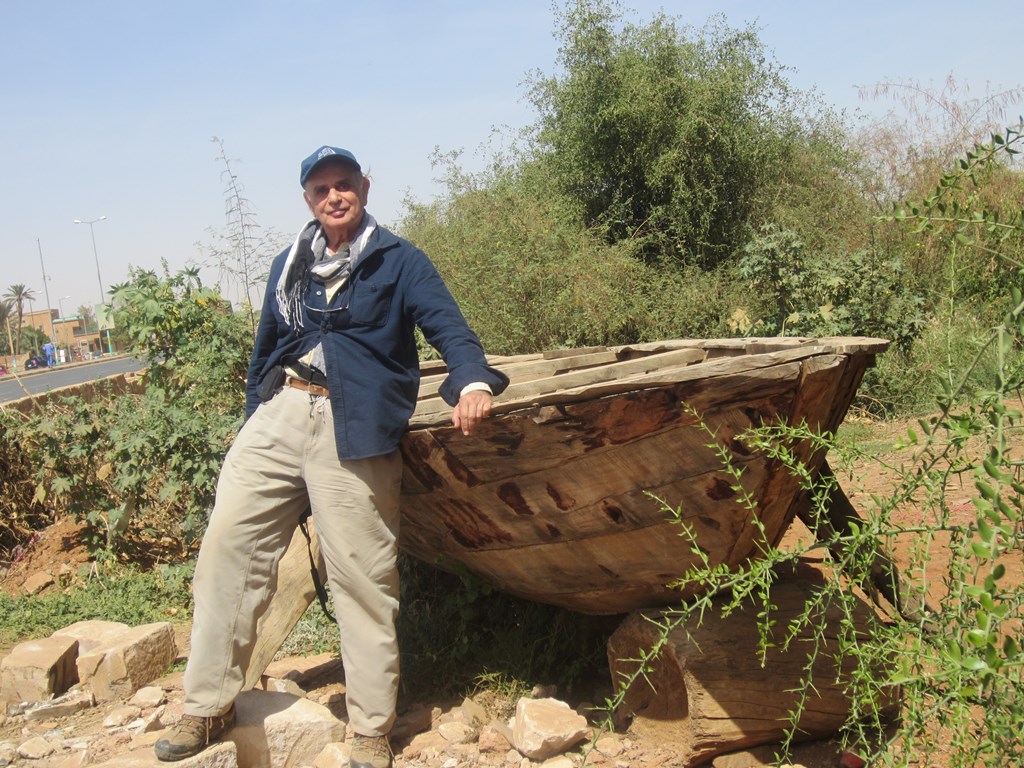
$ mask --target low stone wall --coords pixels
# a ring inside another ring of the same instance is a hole
[[[34,410],[46,407],[52,399],[73,396],[78,396],[90,402],[95,399],[98,389],[110,387],[115,394],[131,393],[140,394],[144,391],[145,369],[139,371],[115,375],[101,379],[54,389],[0,404],[0,408],[13,409],[29,415]]]

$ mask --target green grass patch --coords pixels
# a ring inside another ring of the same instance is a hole
[[[86,576],[76,579],[62,591],[52,590],[39,596],[22,596],[0,595],[0,642],[6,643],[47,636],[58,629],[82,620],[103,620],[120,622],[133,626],[160,621],[184,622],[190,619],[192,604],[190,586],[194,563],[189,562],[181,565],[165,565],[146,571],[127,566],[111,564],[100,565]]]

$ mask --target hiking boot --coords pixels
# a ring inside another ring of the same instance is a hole
[[[350,768],[392,768],[392,755],[387,736],[380,736],[374,737],[355,735],[352,740],[349,764]]]
[[[185,714],[177,724],[173,726],[167,736],[157,741],[154,749],[157,758],[162,761],[178,761],[198,754],[214,740],[234,725],[235,719],[235,707],[233,703],[226,713],[218,716],[203,717]]]

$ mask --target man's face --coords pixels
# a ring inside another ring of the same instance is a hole
[[[361,222],[367,201],[369,182],[358,170],[343,162],[327,162],[316,169],[307,179],[304,188],[304,197],[312,214],[322,225],[332,248],[343,242],[351,242]]]

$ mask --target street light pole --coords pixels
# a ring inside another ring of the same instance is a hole
[[[93,225],[108,218],[105,215],[93,220],[83,220],[75,219],[72,223],[79,224],[88,224],[90,229],[95,262],[96,263],[97,275],[100,292],[101,305],[105,304],[102,279],[100,273],[100,268],[97,251]],[[109,355],[113,354],[110,338],[109,327],[106,332],[108,349]],[[99,319],[97,315],[97,331],[99,331]]]
[[[37,246],[39,253],[44,289],[47,305],[47,310],[50,322],[50,328],[51,332],[50,337],[51,342],[55,341],[55,333],[52,315],[50,300],[48,292],[48,278],[45,271],[45,266],[43,261],[43,257],[40,240],[37,237]]]

